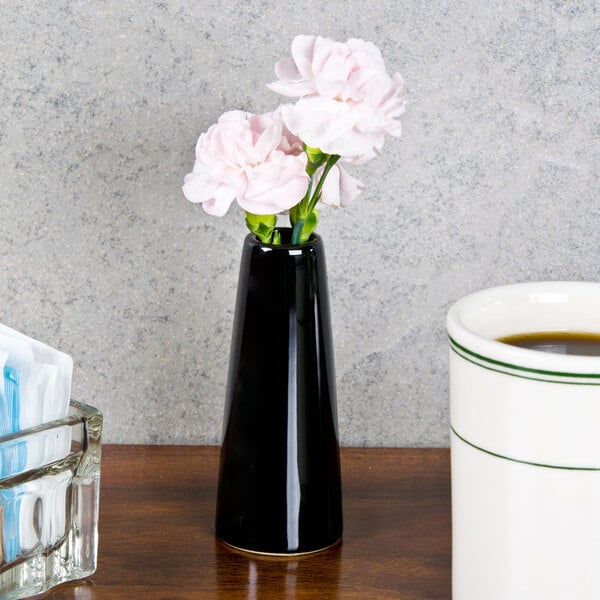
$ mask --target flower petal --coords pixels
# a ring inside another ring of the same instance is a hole
[[[296,65],[293,61],[287,60],[281,60],[276,63],[275,68],[275,73],[277,77],[281,80],[292,82],[296,82],[302,80],[302,76],[299,71]]]
[[[323,185],[321,197],[321,202],[328,205],[336,207],[345,207],[351,204],[364,188],[361,182],[350,175],[337,163],[329,173]]]
[[[337,165],[340,173],[339,177],[340,199],[340,205],[343,207],[350,205],[356,198],[364,188],[364,185],[358,180],[353,177],[342,168],[341,165]]]
[[[329,172],[322,186],[320,202],[329,206],[338,207],[340,206],[340,173],[336,164]],[[318,175],[321,176],[323,169],[322,167]]]
[[[299,72],[304,79],[309,80],[315,79],[312,67],[313,56],[315,44],[319,38],[317,36],[299,35],[294,38],[291,47],[292,57],[297,67]]]
[[[256,214],[277,214],[288,210],[298,204],[306,192],[308,185],[308,178],[300,174],[292,178],[285,181],[282,185],[275,187],[266,187],[253,195],[246,195],[242,198],[238,198],[238,204],[246,211]]]

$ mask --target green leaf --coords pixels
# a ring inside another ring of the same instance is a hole
[[[307,155],[307,161],[306,172],[312,176],[319,168],[322,165],[328,160],[329,155],[321,152],[321,150],[317,148],[312,148],[304,144],[304,150]]]
[[[318,163],[320,164],[326,160],[327,155],[323,154],[320,149],[310,147],[304,144],[304,149],[307,155],[308,159],[311,163]]]
[[[246,224],[251,233],[257,236],[260,241],[264,243],[272,243],[273,232],[277,221],[277,215],[257,215],[252,213],[246,212]]]
[[[246,222],[249,228],[256,227],[263,225],[267,226],[274,227],[276,223],[277,217],[275,214],[267,215],[259,215],[248,212],[246,212]]]

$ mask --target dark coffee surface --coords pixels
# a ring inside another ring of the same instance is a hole
[[[600,333],[570,332],[533,332],[529,333],[517,334],[497,339],[500,342],[524,348],[559,354],[586,356],[600,356]]]

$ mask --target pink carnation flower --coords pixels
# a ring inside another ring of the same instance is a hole
[[[183,191],[186,198],[192,202],[201,203],[207,213],[222,217],[235,199],[245,211],[259,215],[280,213],[290,209],[300,201],[308,189],[309,178],[305,171],[306,165],[306,156],[302,151],[302,142],[285,128],[279,111],[262,115],[255,115],[241,111],[231,111],[223,114],[216,123],[200,136],[196,148],[196,161],[192,172],[185,177]]]
[[[395,118],[404,112],[405,98],[402,92],[403,80],[399,73],[388,75],[379,49],[374,44],[358,39],[351,39],[343,43],[316,36],[299,35],[292,42],[292,61],[280,61],[274,69],[279,80],[269,85],[271,90],[289,97],[300,97],[296,104],[282,106],[282,114],[287,127],[310,147],[320,149],[323,153],[340,155],[344,160],[355,163],[363,163],[379,155],[384,143],[386,133],[396,137],[401,135],[401,125]]]

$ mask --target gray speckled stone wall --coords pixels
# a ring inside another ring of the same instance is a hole
[[[367,184],[362,197],[348,210],[323,209],[320,230],[326,243],[335,336],[341,440],[345,445],[444,445],[448,444],[446,310],[455,299],[482,287],[529,279],[599,279],[600,211],[598,176],[599,9],[596,0],[455,1],[337,0],[328,2],[173,0],[139,2],[48,0],[1,0],[0,17],[0,320],[74,355],[73,397],[99,406],[106,415],[106,442],[215,443],[219,440],[239,254],[245,231],[241,210],[216,219],[185,200],[180,191],[183,175],[192,169],[195,140],[223,111],[238,108],[259,112],[273,109],[281,99],[266,88],[277,60],[288,57],[291,39],[300,32],[338,38],[361,37],[379,44],[390,71],[399,70],[405,78],[410,99],[401,140],[389,139],[382,157],[352,172]]]

